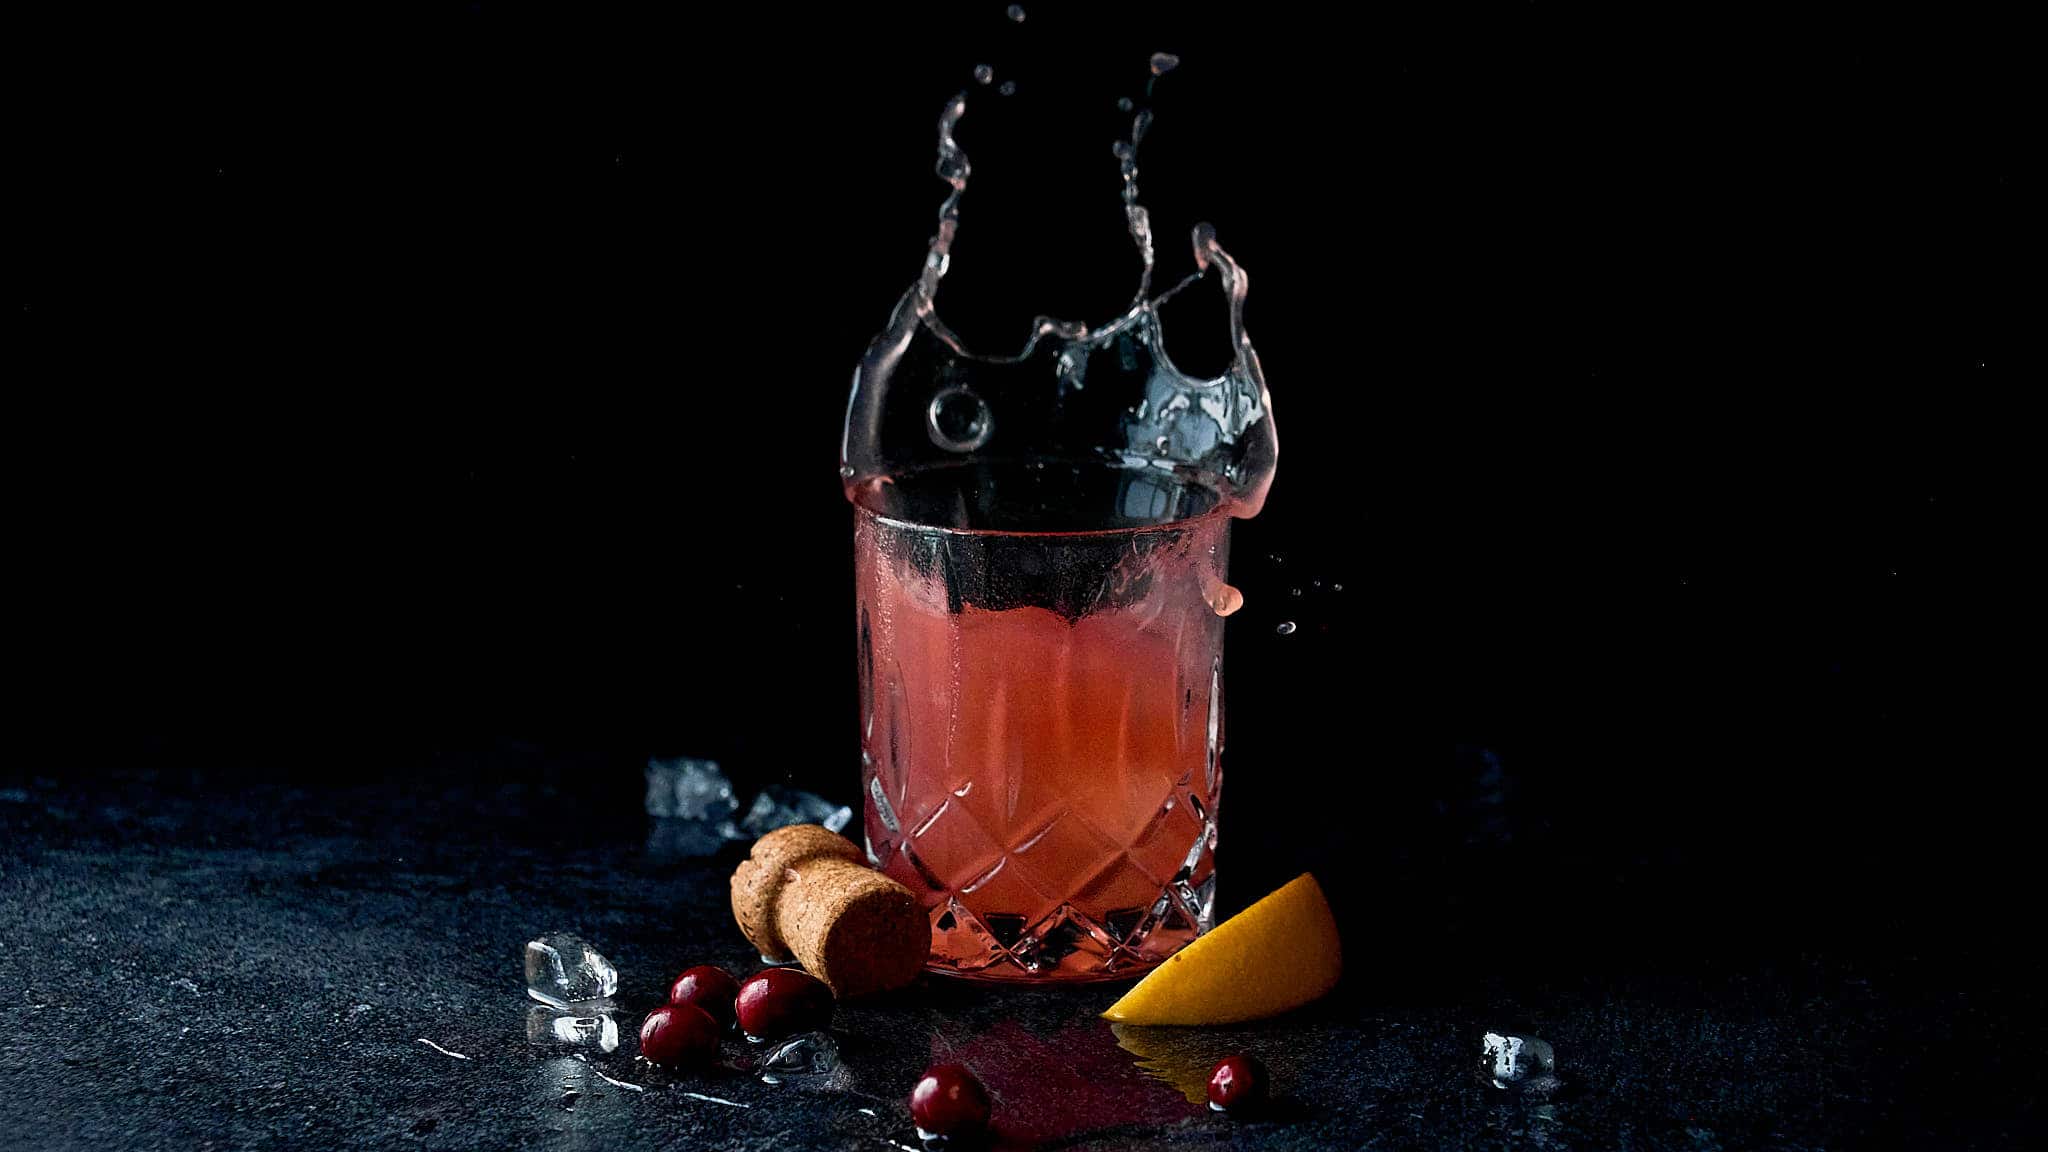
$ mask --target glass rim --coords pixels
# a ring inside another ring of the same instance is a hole
[[[1228,500],[1202,514],[1154,523],[1123,527],[1058,530],[1023,530],[945,526],[903,519],[872,509],[848,491],[847,498],[857,514],[893,529],[960,537],[1072,539],[1134,537],[1151,533],[1183,531],[1215,521],[1229,521],[1232,517]]]
[[[1185,530],[1218,519],[1234,518],[1232,510],[1239,503],[1225,492],[1217,489],[1218,501],[1211,509],[1196,515],[1125,527],[1062,529],[1016,529],[957,527],[909,520],[873,509],[857,495],[859,489],[886,476],[843,482],[842,494],[858,513],[890,528],[965,537],[1040,538],[1053,539],[1131,537],[1153,532]],[[911,469],[899,474],[904,476],[961,466],[950,463]]]

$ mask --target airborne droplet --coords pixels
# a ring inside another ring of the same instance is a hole
[[[1017,84],[1013,81],[1005,81],[998,86],[997,90],[1000,95],[1007,96],[1014,95],[1017,89]]]
[[[1026,17],[1025,9],[1021,5],[1013,4],[1007,7],[1006,13],[1008,17],[1012,22],[1021,23],[1025,21]]]
[[[993,68],[986,64],[979,64],[973,70],[973,77],[977,83],[984,85],[990,84],[994,76]]]
[[[1276,626],[1275,630],[1276,634],[1283,636],[1293,634],[1297,629],[1297,625],[1292,621],[1282,621]]]
[[[1220,617],[1227,617],[1240,610],[1244,602],[1243,594],[1239,589],[1226,583],[1218,582],[1209,590],[1208,601],[1215,614]]]
[[[1181,62],[1179,57],[1171,53],[1159,52],[1153,54],[1150,59],[1150,71],[1155,76],[1161,76],[1177,67]]]
[[[1119,111],[1128,112],[1132,111],[1135,106],[1133,101],[1128,97],[1120,97],[1115,104]]]

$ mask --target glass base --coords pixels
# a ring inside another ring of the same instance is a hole
[[[929,911],[932,932],[927,971],[968,980],[1009,983],[1084,982],[1132,979],[1152,969],[1214,925],[1213,823],[1202,828],[1181,872],[1159,887],[1151,903],[1092,913],[1066,901],[1031,925],[1020,915],[974,909],[974,893],[947,888],[918,857],[913,843],[869,836],[869,861],[899,879],[908,878]],[[1120,870],[1130,880],[1128,861],[1117,861],[1103,871]]]

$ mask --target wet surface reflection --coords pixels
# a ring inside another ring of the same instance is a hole
[[[541,1005],[533,1005],[527,1012],[526,1029],[528,1043],[540,1046],[594,1050],[609,1054],[620,1047],[616,1005],[608,1001],[567,1010],[556,1009]]]

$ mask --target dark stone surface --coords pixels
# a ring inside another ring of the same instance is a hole
[[[733,848],[712,860],[667,857],[634,815],[421,784],[302,791],[284,787],[168,786],[145,775],[85,785],[29,778],[0,792],[0,1077],[9,1090],[0,1143],[10,1148],[406,1147],[871,1148],[917,1144],[902,1099],[923,1065],[940,1057],[969,1063],[991,1088],[1005,1145],[1104,1148],[1752,1148],[2021,1146],[2039,1136],[2038,1090],[2023,1063],[2039,1001],[2032,992],[1958,987],[1936,970],[1895,957],[1802,956],[1785,961],[1672,960],[1661,969],[1543,966],[1538,939],[1481,944],[1463,969],[1381,927],[1349,919],[1347,981],[1335,996],[1289,1018],[1233,1029],[1117,1031],[1095,1017],[1119,985],[1027,992],[936,981],[841,1009],[836,1024],[845,1065],[824,1087],[761,1084],[736,1067],[672,1078],[633,1061],[637,1023],[675,972],[692,963],[754,966],[723,905]],[[620,966],[620,1051],[587,1059],[529,1041],[519,959],[526,938],[556,926],[583,932]],[[1480,1034],[1491,1028],[1529,1029],[1554,1043],[1567,1088],[1550,1101],[1517,1101],[1479,1081]],[[1219,1117],[1177,1092],[1230,1050],[1254,1050],[1274,1069],[1279,1100],[1261,1120]],[[744,1062],[746,1044],[728,1042],[727,1064]]]

